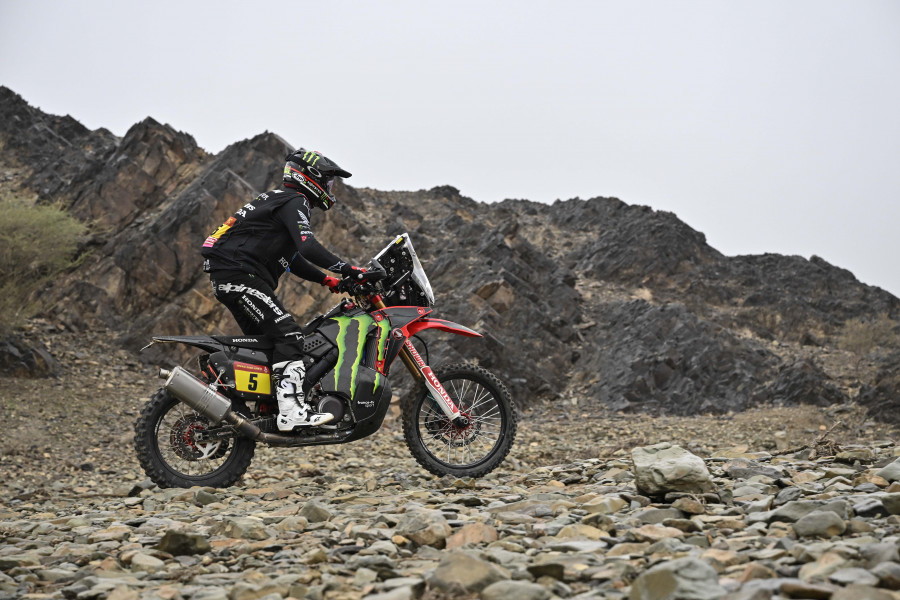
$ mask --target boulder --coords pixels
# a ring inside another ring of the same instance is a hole
[[[28,378],[39,378],[55,376],[60,373],[60,365],[47,350],[39,343],[26,340],[17,335],[10,335],[0,340],[0,375]]]
[[[220,535],[224,537],[254,540],[262,540],[272,537],[266,529],[262,520],[254,517],[229,517],[212,527],[210,531],[213,535]]]
[[[713,491],[715,487],[711,479],[710,474],[703,460],[678,446],[666,442],[654,445],[632,449],[633,470],[635,477],[635,483],[639,491],[649,495],[657,496],[672,492],[683,492],[700,493]]]
[[[204,536],[197,534],[174,530],[167,530],[156,547],[159,550],[176,556],[181,555],[190,555],[203,554],[210,551],[211,547],[208,541]]]
[[[425,577],[429,588],[447,593],[458,594],[465,594],[478,593],[492,584],[500,581],[509,579],[509,575],[499,567],[493,564],[459,551],[452,551],[443,556],[435,570]]]
[[[413,508],[406,511],[397,524],[396,533],[411,540],[421,546],[432,546],[440,548],[445,546],[445,541],[452,533],[451,527],[440,511],[417,508]]]
[[[846,530],[846,523],[836,513],[829,511],[813,511],[797,520],[792,526],[793,530],[797,536],[801,538],[810,537],[819,537],[828,538],[840,535]]]
[[[900,457],[879,470],[875,474],[890,482],[900,481]]]
[[[480,600],[507,600],[513,598],[517,600],[547,600],[552,597],[550,591],[538,584],[524,581],[504,580],[491,584],[482,590],[480,596]]]
[[[631,586],[630,600],[718,600],[726,594],[726,590],[719,585],[718,576],[715,569],[702,560],[695,558],[681,558],[656,565],[640,575]]]

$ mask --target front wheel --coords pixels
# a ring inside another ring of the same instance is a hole
[[[238,481],[247,470],[255,451],[255,440],[236,436],[204,441],[201,433],[210,428],[209,420],[172,396],[164,389],[159,389],[144,407],[136,424],[134,443],[140,465],[151,480],[161,487],[191,487],[195,486],[228,487]]]
[[[459,364],[446,367],[435,373],[445,389],[468,423],[463,428],[451,422],[432,398],[423,380],[419,382],[413,392],[405,399],[402,407],[404,436],[409,449],[418,463],[428,471],[439,476],[450,475],[461,477],[481,477],[495,469],[509,453],[516,434],[517,416],[508,391],[498,378],[486,369],[471,364]]]

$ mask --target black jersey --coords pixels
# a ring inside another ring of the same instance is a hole
[[[320,283],[324,281],[326,275],[312,265],[343,275],[350,270],[349,265],[322,246],[315,237],[310,227],[310,205],[304,195],[292,189],[279,189],[262,193],[241,208],[205,240],[201,253],[205,259],[204,271],[238,271],[259,276],[274,290],[283,272],[289,270],[299,277]]]

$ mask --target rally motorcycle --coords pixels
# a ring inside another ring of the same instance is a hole
[[[279,412],[275,392],[279,374],[272,372],[272,340],[262,336],[154,336],[151,343],[184,343],[201,349],[196,376],[181,366],[158,371],[165,383],[143,408],[135,426],[135,447],[142,469],[159,487],[227,487],[238,481],[249,468],[257,442],[274,446],[306,446],[348,443],[370,435],[380,428],[391,403],[392,391],[388,377],[398,357],[417,382],[400,403],[404,441],[420,466],[437,476],[481,477],[501,464],[513,445],[517,424],[516,410],[505,385],[488,370],[467,362],[432,371],[410,339],[429,329],[473,337],[481,334],[461,325],[432,317],[434,293],[407,233],[390,242],[367,266],[367,282],[359,285],[346,278],[340,285],[354,300],[347,299],[303,327],[306,376],[303,386],[307,401],[318,412],[335,416],[328,424],[279,433],[275,420]]]

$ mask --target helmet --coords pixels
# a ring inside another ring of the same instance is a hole
[[[317,151],[308,151],[301,148],[286,156],[283,179],[285,184],[305,191],[313,206],[317,206],[324,211],[330,209],[335,203],[335,197],[332,191],[336,177],[349,178],[351,174]]]

